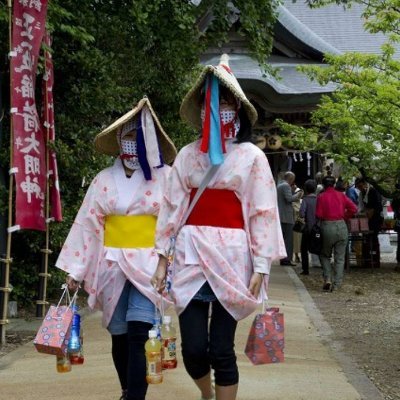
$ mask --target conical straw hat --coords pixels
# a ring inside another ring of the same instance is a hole
[[[115,156],[120,152],[117,138],[117,134],[123,125],[135,117],[143,107],[148,106],[156,126],[156,132],[160,149],[164,162],[168,164],[172,163],[176,156],[177,151],[173,143],[163,129],[152,107],[148,98],[144,96],[135,107],[117,120],[112,124],[97,135],[94,140],[95,149],[99,152],[103,154]]]
[[[180,109],[180,113],[181,117],[197,129],[201,129],[201,92],[205,82],[206,77],[210,72],[218,78],[220,83],[231,91],[238,100],[240,100],[248,116],[251,125],[254,125],[258,117],[256,109],[247,98],[238,82],[229,67],[229,57],[226,53],[221,56],[220,62],[218,66],[206,65],[194,85],[186,95],[183,100]]]

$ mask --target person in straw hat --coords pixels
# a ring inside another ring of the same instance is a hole
[[[156,229],[156,250],[160,256],[158,267],[150,282],[161,293],[165,286],[167,251],[171,235],[175,235],[182,222],[183,216],[210,165],[220,165],[176,238],[175,257],[171,291],[178,315],[182,340],[182,352],[185,368],[200,390],[203,399],[232,400],[236,398],[239,377],[234,348],[234,339],[237,322],[252,313],[260,302],[259,293],[264,278],[267,285],[272,261],[286,256],[280,225],[275,185],[267,159],[263,152],[251,142],[251,128],[257,120],[257,112],[245,95],[228,65],[228,58],[224,54],[218,66],[207,65],[193,87],[184,98],[181,107],[181,117],[195,127],[201,129],[201,138],[183,148],[175,160],[160,211]],[[215,394],[211,384],[211,367],[215,372]]]
[[[155,315],[155,304],[159,305],[160,297],[150,284],[150,279],[156,268],[158,257],[153,248],[156,222],[161,200],[165,190],[170,168],[167,164],[172,162],[177,154],[172,142],[164,131],[147,98],[143,98],[134,108],[96,136],[94,143],[97,151],[107,155],[117,156],[114,165],[101,171],[92,182],[57,261],[56,266],[68,273],[67,282],[70,289],[76,289],[81,281],[89,295],[88,307],[103,310],[103,324],[112,336],[112,354],[123,392],[121,399],[136,400],[145,399],[147,388],[144,346]]]

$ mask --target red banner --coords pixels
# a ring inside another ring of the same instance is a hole
[[[44,131],[46,132],[48,143],[54,144],[55,138],[54,104],[53,99],[53,90],[54,80],[52,55],[46,48],[45,53],[45,74],[43,80],[42,92],[43,100],[43,121]],[[48,176],[50,188],[50,193],[51,217],[58,222],[62,221],[62,214],[60,194],[56,154],[50,145],[49,152],[49,157]],[[49,33],[45,32],[43,41],[47,48],[51,49],[51,39]]]
[[[45,154],[45,141],[36,106],[35,97],[35,88],[38,57],[44,32],[47,7],[47,0],[14,0],[11,63],[12,98],[11,107],[13,130],[13,165],[10,173],[15,173],[16,187],[16,215],[15,219],[16,229],[28,229],[45,230],[45,199],[46,177]]]

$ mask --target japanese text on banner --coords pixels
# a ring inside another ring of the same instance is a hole
[[[45,154],[45,141],[36,106],[35,95],[35,88],[37,65],[40,48],[44,32],[47,7],[47,0],[14,0],[11,63],[12,99],[11,106],[13,129],[13,170],[15,174],[16,190],[16,211],[15,224],[19,225],[21,229],[28,229],[45,230],[45,197],[46,177]]]

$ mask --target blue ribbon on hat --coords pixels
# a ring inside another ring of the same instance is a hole
[[[203,123],[203,132],[202,142],[200,148],[201,151],[209,154],[210,161],[212,165],[221,165],[224,161],[223,152],[225,152],[221,137],[221,125],[219,107],[219,82],[216,76],[211,74],[206,78],[205,89],[205,100],[204,104],[205,116]]]
[[[211,98],[210,107],[211,111],[210,120],[210,128],[209,151],[209,157],[212,165],[221,165],[224,161],[223,152],[221,136],[221,125],[219,107],[219,82],[217,77],[214,74],[211,79]]]
[[[146,149],[141,119],[141,110],[138,114],[137,118],[136,127],[136,132],[137,136],[136,138],[137,144],[137,148],[139,163],[140,165],[146,180],[150,180],[152,179],[151,170],[146,155]]]

